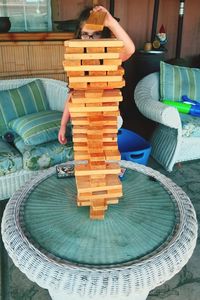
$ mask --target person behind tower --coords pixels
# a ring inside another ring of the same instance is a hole
[[[111,15],[107,9],[102,6],[95,6],[94,8],[88,7],[83,10],[78,19],[77,27],[75,33],[75,38],[84,40],[91,39],[110,38],[112,34],[116,39],[123,41],[124,46],[120,54],[120,58],[123,62],[129,59],[135,51],[135,46],[133,42],[129,36],[116,19]],[[103,31],[99,31],[89,30],[84,27],[86,21],[89,17],[91,12],[96,12],[98,11],[105,12],[106,16],[104,22],[104,27]],[[58,135],[58,139],[61,144],[67,144],[67,139],[65,135],[66,133],[66,126],[70,117],[68,106],[68,102],[71,96],[70,92],[66,101],[61,121],[60,129]]]

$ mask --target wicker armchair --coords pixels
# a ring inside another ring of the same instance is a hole
[[[140,112],[146,117],[154,121],[158,124],[151,138],[152,152],[152,157],[159,163],[168,171],[172,171],[174,164],[181,162],[200,158],[200,138],[194,137],[187,137],[183,136],[183,130],[180,116],[178,111],[176,108],[168,106],[164,104],[159,101],[159,73],[158,72],[147,75],[137,84],[134,95],[136,104]]]
[[[21,169],[6,175],[0,176],[0,200],[2,200],[10,198],[12,194],[29,180],[30,178],[38,176],[44,170],[28,170],[23,168]],[[57,80],[46,78],[40,78],[44,87],[48,102],[51,110],[55,110],[62,111],[67,97],[68,89],[65,82]],[[24,79],[20,79],[0,80],[0,91],[19,87],[24,85],[34,80],[36,78],[28,78]],[[72,147],[68,147],[66,151],[72,153]],[[63,147],[63,145],[60,146]]]

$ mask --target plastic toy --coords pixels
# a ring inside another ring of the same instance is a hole
[[[171,106],[176,107],[180,113],[189,114],[193,116],[195,116],[200,117],[200,102],[193,100],[189,99],[185,94],[183,97],[182,95],[182,99],[183,100],[179,101],[163,100],[163,104],[164,103]]]

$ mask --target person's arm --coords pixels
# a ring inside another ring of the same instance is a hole
[[[107,14],[105,20],[104,25],[110,29],[110,30],[117,39],[123,41],[124,45],[122,52],[120,54],[120,59],[121,57],[122,61],[126,61],[135,51],[135,46],[133,42],[129,36],[126,32],[121,26],[117,20],[109,13],[107,9],[102,6],[97,6],[93,8],[93,11],[99,11],[99,10],[107,12]]]
[[[67,142],[66,135],[65,137],[66,132],[66,128],[70,115],[69,113],[68,102],[70,100],[71,94],[72,93],[70,93],[67,99],[66,100],[66,101],[62,117],[61,122],[60,130],[59,131],[58,135],[58,139],[61,144],[66,144]]]

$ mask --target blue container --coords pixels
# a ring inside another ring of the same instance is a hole
[[[151,151],[151,147],[150,143],[140,136],[132,131],[125,129],[121,128],[118,132],[118,147],[121,154],[121,159],[124,160],[132,161],[141,164],[145,165],[149,162],[148,161]]]

